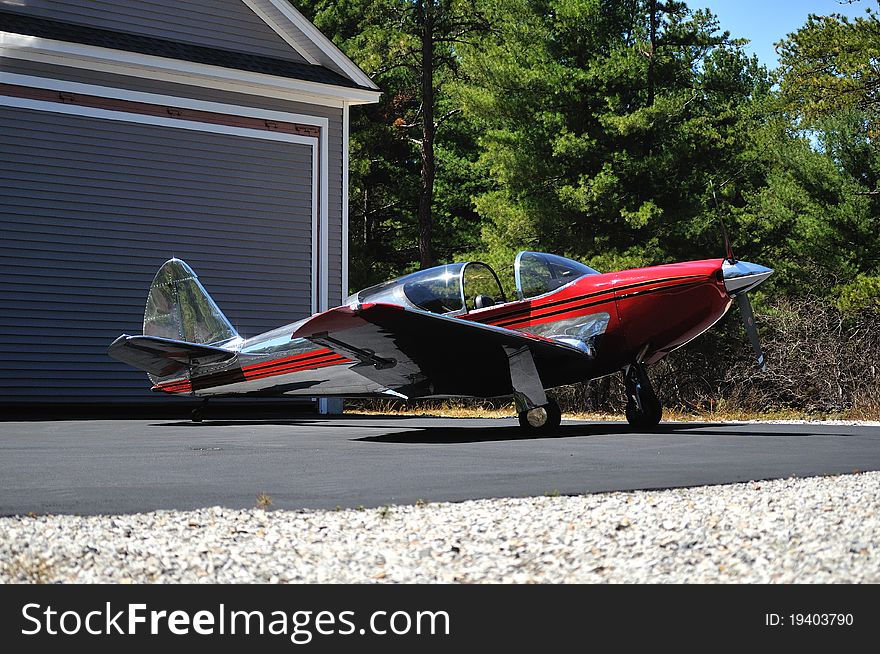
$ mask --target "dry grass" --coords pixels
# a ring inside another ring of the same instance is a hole
[[[758,320],[769,367],[759,371],[736,311],[726,317],[717,327],[648,369],[667,421],[772,420],[880,420],[880,367],[876,363],[876,353],[880,348],[880,311],[842,314],[819,298],[803,298],[794,300],[781,299],[759,309]],[[566,417],[589,420],[622,420],[627,397],[620,374],[551,390]],[[346,403],[348,412],[370,415],[385,414],[424,416],[502,418],[516,415],[511,402],[469,400],[439,401],[419,400],[409,404],[394,400],[360,400]]]
[[[0,576],[14,583],[43,584],[51,583],[54,573],[54,566],[43,557],[21,554],[7,561],[0,562]]]
[[[265,510],[271,507],[273,503],[271,496],[264,492],[260,492],[257,497],[257,508],[263,509]]]
[[[663,420],[669,422],[708,422],[768,420],[880,420],[880,406],[870,408],[863,405],[857,410],[823,414],[791,410],[756,412],[739,409],[725,408],[722,403],[711,410],[686,411],[680,408],[664,408]],[[374,406],[363,405],[346,409],[344,414],[371,416],[388,415],[422,417],[461,418],[509,418],[517,416],[513,404],[495,405],[463,401],[452,401],[441,403],[419,404],[397,404],[390,402],[377,402]],[[591,421],[625,421],[623,413],[563,411],[563,419]]]

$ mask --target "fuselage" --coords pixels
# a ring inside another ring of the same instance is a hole
[[[458,318],[567,341],[575,339],[586,329],[592,331],[583,348],[590,351],[581,364],[564,370],[541,371],[542,382],[548,388],[612,374],[637,359],[652,364],[705,331],[725,315],[732,302],[722,275],[723,259],[710,259],[598,274],[589,274],[542,295],[454,313]],[[302,320],[243,341],[233,359],[215,365],[195,367],[187,377],[159,380],[152,389],[162,392],[202,396],[246,394],[346,396],[372,396],[389,391],[351,369],[358,363],[303,338],[292,338]],[[486,390],[486,397],[507,394],[494,388]],[[464,395],[477,395],[471,387]],[[456,395],[455,388],[443,395]]]

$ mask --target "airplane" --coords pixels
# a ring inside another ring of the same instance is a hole
[[[602,273],[574,260],[549,253],[522,251],[514,259],[515,297],[508,299],[494,270],[484,262],[468,261],[421,270],[354,293],[340,306],[250,338],[241,337],[185,262],[174,257],[161,266],[151,284],[145,310],[142,335],[121,335],[109,346],[108,355],[148,373],[154,391],[192,397],[289,395],[315,397],[474,398],[513,398],[520,425],[529,432],[552,433],[561,425],[561,409],[545,390],[623,372],[627,397],[625,415],[633,429],[649,431],[662,420],[662,408],[645,369],[706,331],[721,319],[736,300],[760,367],[765,365],[748,293],[768,278],[774,270],[736,259],[728,246],[727,257]],[[201,420],[201,410],[195,410],[193,420]]]

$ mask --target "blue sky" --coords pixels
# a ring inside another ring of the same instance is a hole
[[[822,15],[833,13],[840,13],[849,16],[863,15],[867,6],[877,10],[878,3],[874,0],[862,0],[851,4],[841,3],[836,0],[686,0],[691,9],[708,8],[718,17],[722,29],[730,31],[732,37],[750,39],[751,43],[746,46],[746,51],[759,57],[760,62],[773,69],[778,63],[773,44],[805,23],[807,16],[811,13]]]

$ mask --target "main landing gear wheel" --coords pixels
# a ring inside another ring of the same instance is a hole
[[[561,411],[557,402],[553,398],[548,398],[548,404],[522,412],[518,414],[520,426],[530,432],[535,433],[550,433],[556,431],[559,427],[561,423]]]
[[[627,396],[627,402],[625,412],[627,420],[632,427],[638,430],[650,430],[658,425],[662,417],[662,406],[653,389],[643,365],[639,364],[632,364],[625,369],[624,374]]]
[[[205,398],[200,406],[195,408],[191,412],[191,421],[195,423],[199,423],[204,420],[207,408],[208,398]]]

